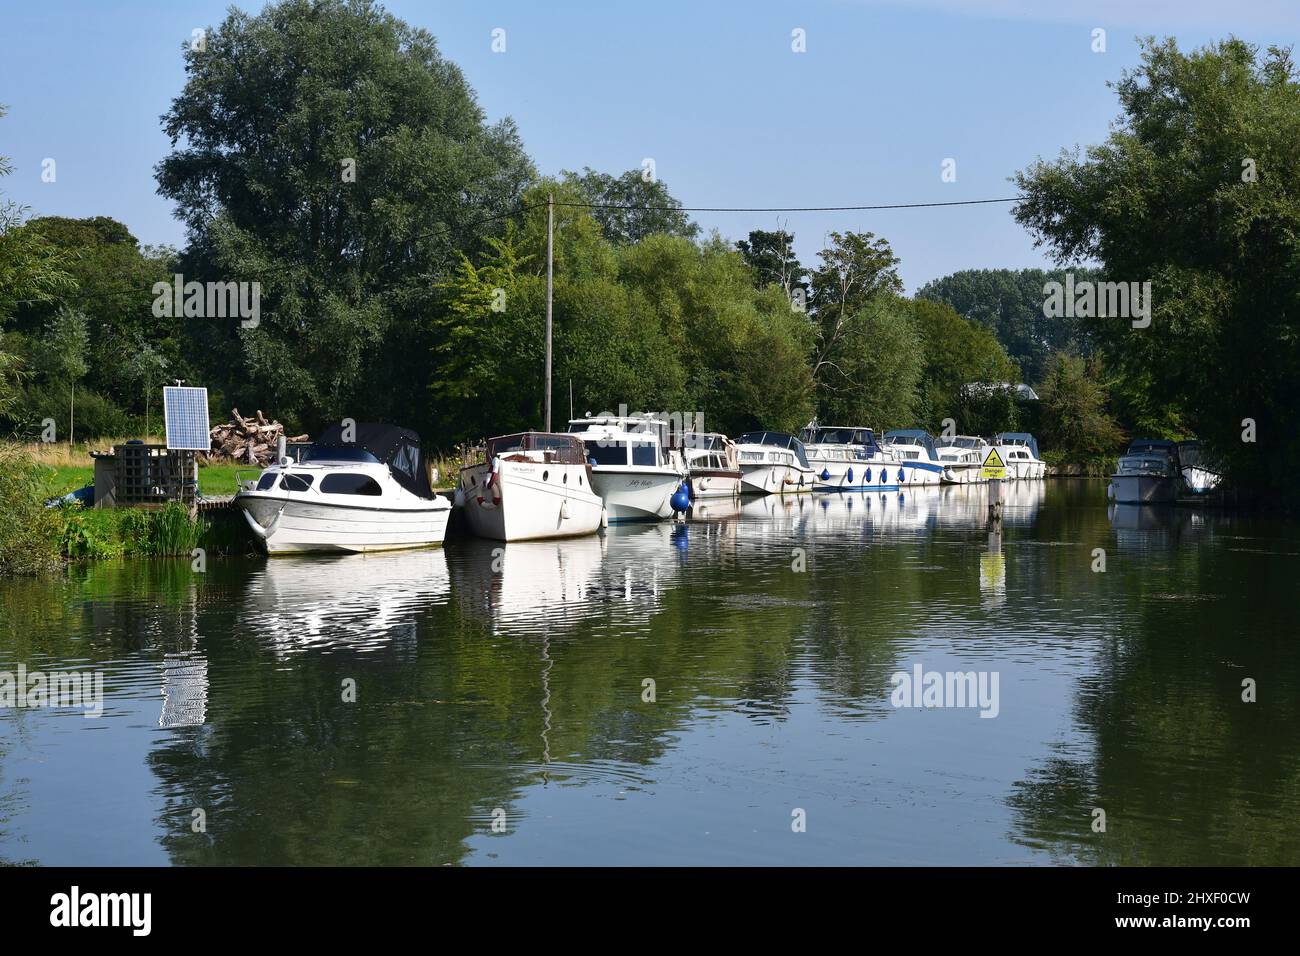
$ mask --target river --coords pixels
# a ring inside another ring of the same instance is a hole
[[[617,527],[587,539],[510,545],[453,537],[443,549],[363,556],[228,560],[88,563],[57,579],[0,582],[0,672],[93,673],[103,678],[102,714],[75,707],[16,706],[0,709],[0,862],[64,865],[937,864],[1300,864],[1300,671],[1294,601],[1300,574],[1300,527],[1269,516],[1107,507],[1104,482],[1055,480],[1011,486],[1000,545],[985,533],[983,487],[758,499],[696,507],[689,523]],[[985,694],[899,704],[903,687],[928,673],[968,675]]]

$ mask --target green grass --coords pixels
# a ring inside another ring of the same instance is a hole
[[[199,467],[199,489],[205,496],[232,495],[236,490],[235,472],[240,471],[247,472],[246,477],[250,477],[259,470],[255,466],[222,464]],[[48,469],[49,475],[43,485],[47,497],[61,496],[93,482],[93,465],[59,465],[55,466],[42,466]]]

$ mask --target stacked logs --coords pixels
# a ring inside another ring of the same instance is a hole
[[[276,421],[268,420],[259,409],[254,417],[244,418],[235,407],[232,411],[233,422],[213,426],[210,433],[209,459],[226,459],[253,464],[266,465],[275,457],[278,440],[284,433],[284,426]],[[307,435],[286,437],[286,442],[306,442]]]

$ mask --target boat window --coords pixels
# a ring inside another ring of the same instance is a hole
[[[339,473],[326,475],[323,479],[320,488],[321,492],[329,494],[340,494],[378,496],[382,495],[382,490],[379,485],[372,477],[362,474]]]
[[[626,465],[628,460],[626,443],[608,440],[587,441],[587,451],[589,458],[599,465]]]
[[[283,474],[279,486],[281,490],[306,492],[310,488],[315,476],[298,473],[288,472]]]
[[[652,443],[633,443],[631,447],[632,449],[632,464],[640,466],[658,466],[657,446]]]
[[[257,490],[264,491],[271,489],[275,482],[277,473],[269,472],[262,475],[259,479],[257,486]]]
[[[303,457],[302,461],[336,461],[378,463],[378,458],[364,449],[354,446],[312,446]]]

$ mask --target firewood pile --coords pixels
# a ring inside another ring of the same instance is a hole
[[[259,409],[253,417],[242,417],[236,407],[232,412],[233,422],[216,425],[211,429],[209,459],[225,459],[260,465],[268,464],[275,457],[278,440],[285,432],[281,423],[266,418]],[[286,437],[287,442],[307,442],[307,435]]]

